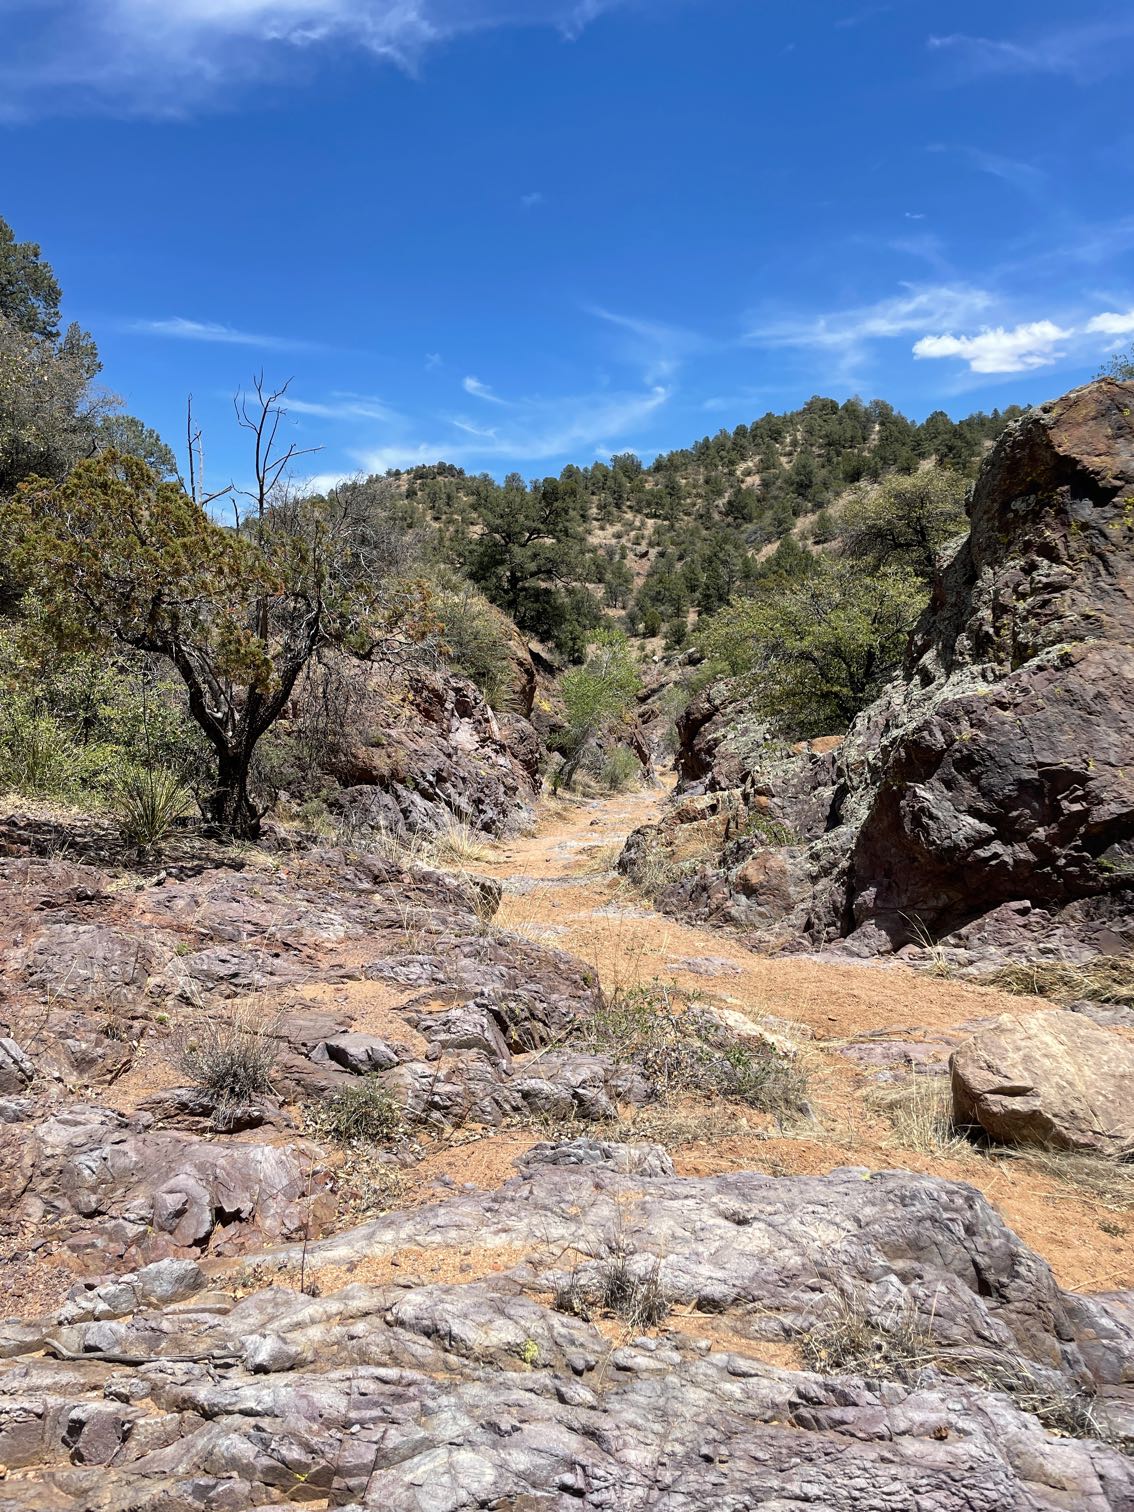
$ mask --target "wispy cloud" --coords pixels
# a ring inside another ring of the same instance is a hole
[[[462,387],[467,394],[495,405],[506,406],[509,402],[496,394],[490,386],[483,383],[474,376],[466,376],[462,382]]]
[[[541,191],[532,191],[521,196],[521,205],[525,208],[534,208],[544,203],[545,197]]]
[[[743,339],[753,346],[811,348],[842,354],[845,359],[860,356],[871,342],[923,332],[930,327],[967,325],[988,311],[996,301],[990,291],[964,284],[905,285],[897,295],[869,304],[816,315],[784,317],[751,323]]]
[[[961,33],[931,36],[928,41],[929,48],[950,56],[961,78],[977,78],[992,75],[1018,75],[1045,74],[1066,77],[1078,84],[1088,84],[1129,65],[1129,46],[1134,40],[1134,18],[1127,16],[1032,33],[1021,39],[988,37]]]
[[[440,353],[434,352],[430,352],[425,355],[425,367],[426,371],[432,371],[437,369],[442,366],[442,357]]]
[[[537,396],[515,400],[497,425],[487,427],[460,415],[449,419],[444,434],[427,442],[408,437],[357,448],[353,457],[364,470],[375,471],[446,460],[472,468],[537,463],[568,458],[579,461],[625,448],[671,398],[670,389],[659,386],[644,391],[608,392],[549,398]]]
[[[359,419],[376,420],[389,423],[400,421],[403,417],[380,399],[370,396],[345,393],[335,393],[327,401],[307,401],[287,395],[283,408],[293,413],[337,421]]]
[[[641,366],[645,383],[652,385],[672,378],[686,359],[709,350],[714,343],[698,332],[682,326],[614,311],[600,305],[587,304],[583,307],[585,313],[623,333],[625,338],[620,355],[623,359]]]
[[[128,329],[137,334],[207,343],[256,347],[267,350],[311,350],[311,345],[302,341],[248,332],[219,323],[201,321],[179,317],[141,320],[130,323]]]
[[[300,59],[313,60],[323,48],[347,46],[414,74],[429,51],[462,35],[504,25],[551,26],[566,39],[576,38],[595,18],[631,0],[443,0],[52,0],[0,0],[0,29],[17,40],[0,64],[0,114],[8,116],[98,108],[116,113],[165,117],[183,115],[206,103],[224,103],[229,87],[286,77]]]

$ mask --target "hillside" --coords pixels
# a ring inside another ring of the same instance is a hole
[[[931,466],[969,476],[1005,425],[1022,412],[1015,406],[954,421],[938,410],[918,425],[883,401],[837,400],[815,396],[797,411],[768,415],[660,456],[647,467],[631,452],[587,467],[567,466],[558,477],[526,482],[515,474],[499,485],[486,475],[471,476],[449,463],[389,473],[410,507],[408,519],[436,531],[441,553],[468,570],[477,584],[527,632],[575,653],[584,630],[603,616],[622,625],[631,635],[649,638],[664,633],[669,647],[682,646],[693,618],[720,609],[734,593],[755,584],[779,543],[790,542],[776,564],[781,570],[800,546],[821,547],[838,537],[837,502],[849,492],[888,476]]]

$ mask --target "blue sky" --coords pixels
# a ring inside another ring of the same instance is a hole
[[[204,425],[208,481],[218,486],[246,466],[230,398],[256,368],[291,382],[293,440],[324,449],[304,465],[322,478],[446,457],[472,471],[541,475],[626,448],[646,456],[820,393],[884,397],[914,416],[1048,398],[1094,373],[1110,349],[1134,341],[1134,123],[1129,112],[1134,14],[1127,5],[866,0],[344,0],[0,0],[0,215],[43,246],[65,289],[67,314],[96,333],[109,386],[177,446],[188,392]]]

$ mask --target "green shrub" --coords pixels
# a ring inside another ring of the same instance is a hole
[[[843,731],[900,666],[910,629],[927,600],[922,581],[907,567],[887,567],[871,575],[855,562],[822,563],[813,574],[751,598],[736,600],[704,627],[699,640],[709,663],[733,678],[754,709],[785,737],[798,740]]]
[[[560,686],[567,714],[568,726],[557,742],[563,757],[563,764],[555,780],[555,787],[568,786],[596,741],[615,732],[628,722],[635,707],[640,685],[638,667],[631,654],[627,638],[621,631],[601,632],[595,639],[585,665],[574,668],[565,675]]]
[[[598,777],[600,785],[609,792],[615,793],[622,792],[631,786],[641,773],[641,764],[633,752],[624,746],[617,746],[604,757],[599,770]]]
[[[179,819],[191,811],[191,798],[176,774],[164,768],[136,767],[127,771],[115,787],[115,800],[118,820],[124,841],[142,850],[157,849],[166,840]]]
[[[508,690],[511,662],[510,634],[507,620],[485,597],[454,574],[436,594],[431,606],[440,623],[446,661],[453,670],[473,682],[491,705],[496,705]]]
[[[670,992],[657,984],[620,992],[596,1010],[587,1027],[594,1046],[640,1069],[662,1097],[670,1093],[699,1092],[734,1100],[780,1117],[802,1112],[807,1108],[805,1074],[793,1059],[761,1039],[741,1039],[710,1013],[675,1002]]]

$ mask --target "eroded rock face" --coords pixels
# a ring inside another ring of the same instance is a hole
[[[792,1181],[748,1174],[678,1180],[648,1152],[594,1144],[542,1149],[505,1188],[387,1217],[308,1248],[303,1273],[321,1296],[298,1291],[298,1248],[262,1257],[276,1283],[244,1295],[227,1267],[144,1270],[76,1293],[57,1314],[0,1329],[0,1454],[10,1468],[0,1492],[4,1512],[224,1512],[320,1497],[331,1507],[436,1512],[577,1507],[622,1512],[656,1504],[686,1512],[813,1506],[837,1512],[1127,1512],[1134,1503],[1134,1460],[1090,1434],[1125,1432],[1134,1367],[1134,1335],[1127,1303],[1067,1295],[973,1189],[924,1177],[847,1171]],[[608,1320],[601,1328],[562,1299],[591,1293],[612,1265],[660,1284],[668,1314],[646,1334]],[[869,1372],[768,1363],[821,1330],[838,1298],[852,1297],[861,1329],[878,1343]],[[425,1285],[411,1270],[426,1256],[463,1258],[464,1282]],[[897,1327],[917,1328],[934,1362],[895,1367]]]
[[[993,1138],[1006,1143],[1091,1152],[1121,1157],[1134,1155],[1134,1042],[1095,1024],[1081,1014],[1051,1010],[1017,1018],[1007,1014],[952,1053],[951,1068],[954,1109],[959,1122],[980,1126]]]
[[[687,715],[685,772],[709,787],[733,787],[736,807],[781,824],[784,832],[770,835],[766,823],[734,830],[695,865],[678,869],[663,902],[755,930],[779,945],[822,944],[848,935],[861,954],[901,947],[923,932],[945,939],[995,911],[1022,907],[1043,910],[1059,928],[1065,909],[1077,910],[1068,923],[1088,955],[1104,934],[1133,937],[1134,761],[1134,385],[1101,380],[1030,412],[1007,429],[981,470],[970,505],[971,533],[943,574],[934,599],[912,637],[905,671],[857,721],[835,750],[786,752],[771,742],[750,738],[739,775],[716,781],[715,750],[725,748],[720,710],[708,694]],[[775,887],[744,888],[754,850],[781,848],[784,866]]]
[[[547,748],[526,717],[532,704],[525,690],[519,711],[497,717],[476,687],[469,681],[423,667],[411,667],[393,675],[387,670],[352,670],[350,722],[329,756],[329,773],[343,788],[334,805],[359,829],[382,829],[394,835],[431,834],[455,818],[493,836],[513,833],[531,820],[531,805],[539,789]]]

